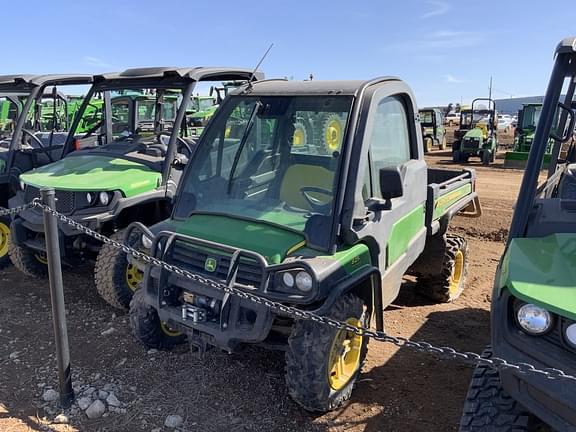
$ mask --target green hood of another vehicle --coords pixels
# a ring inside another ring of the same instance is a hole
[[[91,154],[91,155],[71,156],[21,175],[20,179],[25,183],[39,188],[46,187],[51,187],[57,190],[78,191],[109,191],[120,190],[126,198],[153,190],[160,184],[162,174],[142,164],[124,159]]]
[[[478,128],[473,128],[466,133],[464,137],[467,138],[477,138],[482,139],[483,137],[483,133],[482,129]]]
[[[170,220],[173,225],[172,229],[178,233],[232,247],[256,252],[264,256],[269,264],[277,264],[282,262],[286,256],[305,246],[305,235],[287,229],[255,221],[251,221],[216,215],[197,214],[185,220]]]
[[[501,268],[500,287],[506,286],[514,295],[522,300],[538,305],[565,317],[576,319],[576,234],[570,233],[562,233],[540,238],[518,238],[512,240],[503,259]]]

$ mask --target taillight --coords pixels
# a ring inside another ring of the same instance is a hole
[[[74,144],[74,149],[76,150],[80,150],[80,141],[79,139],[75,139]]]

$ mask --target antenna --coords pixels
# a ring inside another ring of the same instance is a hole
[[[272,48],[274,44],[272,42],[252,72],[250,77],[248,81],[248,89],[252,89],[252,82],[255,74],[258,68],[262,63]]]

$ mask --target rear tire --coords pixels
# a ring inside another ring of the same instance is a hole
[[[10,265],[9,248],[10,250],[10,227],[11,221],[9,217],[5,216],[1,216],[0,219],[0,270]]]
[[[324,412],[335,409],[342,405],[350,398],[354,384],[359,375],[367,353],[368,338],[359,336],[321,324],[306,320],[298,320],[294,324],[288,343],[289,347],[286,356],[286,382],[290,396],[306,410]],[[336,301],[327,315],[340,321],[347,321],[354,325],[369,326],[370,318],[366,310],[363,300],[353,294],[347,294]]]
[[[433,140],[430,138],[428,137],[424,139],[424,141],[425,153],[429,153],[432,151],[433,147]]]
[[[48,268],[46,259],[44,255],[32,249],[25,247],[20,247],[11,242],[9,243],[9,257],[14,266],[27,276],[45,279],[48,275]]]
[[[517,432],[542,431],[549,430],[541,421],[528,412],[502,389],[498,371],[490,368],[485,365],[478,365],[474,371],[466,398],[460,423],[459,432],[482,432],[513,431]],[[487,347],[481,357],[492,358],[491,348]]]
[[[444,135],[441,140],[439,145],[439,149],[441,150],[445,150],[447,146],[447,140],[445,135]]]
[[[444,303],[454,302],[462,293],[464,289],[468,266],[468,253],[467,242],[465,238],[458,236],[446,235],[446,247],[441,272],[436,275],[431,275],[423,276],[418,278],[417,289],[423,295],[437,302]]]
[[[164,349],[168,350],[186,342],[186,335],[167,327],[167,325],[161,322],[155,309],[144,301],[144,290],[137,290],[134,294],[130,303],[129,318],[133,334],[147,349]]]
[[[95,267],[95,283],[97,291],[102,298],[113,307],[125,310],[129,308],[132,297],[139,285],[139,276],[141,279],[141,273],[128,262],[127,254],[121,250],[111,245],[103,244],[98,254]],[[137,231],[133,231],[128,240],[128,246],[135,247],[139,242],[139,235]],[[111,236],[110,238],[119,242],[123,242],[124,230],[120,230]]]

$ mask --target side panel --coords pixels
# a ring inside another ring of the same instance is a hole
[[[425,215],[425,208],[422,204],[406,215],[402,217],[392,225],[387,245],[386,262],[387,267],[394,263],[408,248],[411,241],[418,233],[424,225]]]
[[[468,183],[456,189],[438,197],[434,204],[433,220],[438,220],[442,215],[446,213],[449,208],[463,197],[472,193],[472,183]]]

